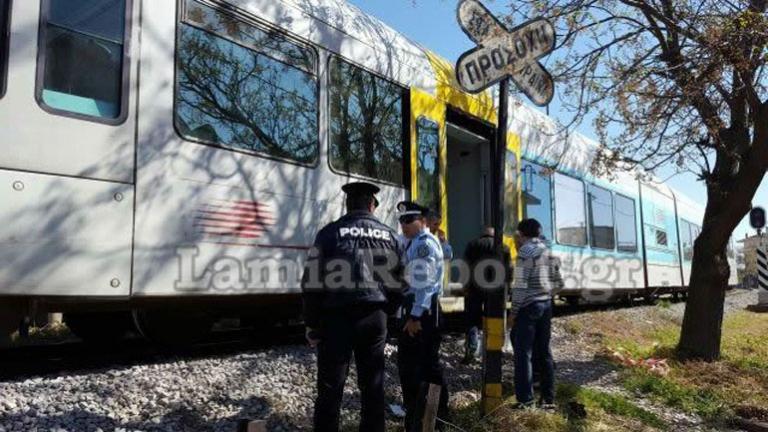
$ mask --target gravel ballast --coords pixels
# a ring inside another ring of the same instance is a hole
[[[270,431],[310,430],[313,400],[315,392],[315,353],[307,346],[291,345],[238,354],[197,359],[168,358],[155,363],[58,374],[0,383],[0,432],[59,431],[234,431],[240,419],[266,419]],[[612,392],[620,392],[613,367],[598,359],[578,337],[568,333],[564,327],[570,316],[556,318],[553,327],[553,348],[558,366],[558,379]],[[452,391],[452,406],[470,403],[479,398],[480,363],[462,366],[463,336],[454,334],[446,337],[443,347],[447,378]],[[638,401],[642,405],[660,415],[678,430],[705,430],[700,419]],[[346,387],[342,414],[346,422],[355,422],[360,407],[353,366]],[[396,348],[387,345],[388,369],[386,384],[388,403],[400,403],[400,393],[395,362]],[[754,302],[754,292],[737,291],[728,295],[726,310],[741,309]],[[640,320],[649,306],[640,306],[620,310]],[[505,358],[504,380],[508,386],[512,381],[511,355]],[[669,313],[682,315],[684,304],[678,303],[667,309]]]

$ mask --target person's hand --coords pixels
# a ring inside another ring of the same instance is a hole
[[[438,229],[437,232],[437,236],[440,242],[444,242],[446,241],[446,237],[445,233],[442,229]]]
[[[421,323],[418,319],[411,317],[407,321],[403,329],[403,331],[407,333],[410,337],[415,337],[422,329]]]
[[[305,333],[305,337],[308,343],[312,348],[316,348],[318,344],[320,341],[320,339],[316,330],[309,327],[306,327]]]

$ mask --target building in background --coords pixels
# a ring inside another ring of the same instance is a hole
[[[736,253],[737,269],[739,276],[739,280],[743,287],[748,288],[757,288],[757,248],[761,241],[761,237],[757,235],[747,236],[737,242],[742,244],[741,253]]]

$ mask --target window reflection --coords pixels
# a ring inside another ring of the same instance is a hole
[[[591,186],[589,192],[588,198],[590,217],[591,246],[604,249],[615,249],[612,195],[610,191],[596,186]]]
[[[123,74],[123,51],[125,27],[125,0],[84,0],[76,2],[48,0],[43,11],[47,19],[44,25],[43,84],[41,95],[42,100],[48,107],[94,117],[115,118],[120,116]]]
[[[421,116],[417,121],[416,129],[417,135],[417,151],[418,173],[417,177],[418,185],[418,199],[421,204],[436,211],[440,212],[439,165],[439,129],[438,124]]]
[[[10,13],[11,0],[0,0],[0,97],[4,96],[6,88],[7,63],[9,46],[8,45],[8,36],[10,21]]]
[[[313,74],[315,58],[311,50],[288,41],[282,36],[265,32],[226,14],[187,0],[186,24],[181,24],[178,45],[176,111],[176,124],[182,136],[198,141],[261,153],[268,156],[308,163],[316,159],[318,148],[318,120],[317,85]]]
[[[508,235],[513,235],[516,229],[518,220],[518,204],[517,181],[517,157],[515,153],[507,150],[505,159],[504,196],[504,232]]]
[[[636,216],[635,209],[635,202],[633,199],[616,194],[615,197],[615,206],[617,245],[617,250],[625,252],[637,252],[637,247]]]
[[[334,57],[330,63],[330,121],[331,143],[330,149],[331,165],[338,170],[397,184],[404,184],[404,168],[405,145],[403,105],[407,94],[405,89]]]
[[[535,218],[542,226],[542,235],[548,239],[552,239],[552,220],[551,215],[552,211],[551,194],[551,170],[529,162],[524,162],[523,169],[523,184],[522,188],[524,205],[523,210],[524,213],[523,218]]]
[[[584,205],[584,185],[580,180],[557,173],[555,175],[555,220],[557,231],[557,241],[561,244],[577,246],[585,246],[587,243],[586,220]]]

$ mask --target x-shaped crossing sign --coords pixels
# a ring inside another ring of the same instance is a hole
[[[551,76],[537,60],[553,51],[555,44],[555,29],[547,20],[540,18],[531,20],[509,31],[496,17],[477,0],[461,0],[457,10],[458,20],[464,32],[479,46],[462,54],[457,61],[456,72],[459,84],[469,93],[478,93],[509,76],[522,92],[526,94],[535,105],[542,106],[547,105],[552,99],[554,92],[553,81]]]

